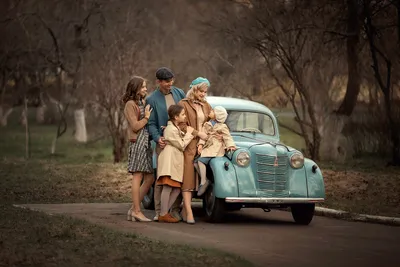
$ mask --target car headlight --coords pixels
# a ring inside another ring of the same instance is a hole
[[[240,151],[236,157],[236,161],[239,166],[244,167],[248,166],[250,162],[250,157],[249,153],[245,151],[241,151],[241,153]]]
[[[300,153],[294,153],[290,158],[290,164],[293,168],[298,169],[298,168],[302,168],[304,164],[304,156]]]

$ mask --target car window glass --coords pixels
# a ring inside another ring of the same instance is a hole
[[[228,111],[228,117],[226,123],[231,131],[254,131],[262,133],[268,135],[275,135],[275,130],[272,118],[265,114],[252,112],[242,111]]]

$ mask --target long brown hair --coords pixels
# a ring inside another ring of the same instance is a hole
[[[122,99],[124,104],[130,100],[132,100],[136,102],[138,102],[140,97],[138,93],[142,87],[143,84],[146,80],[143,78],[139,76],[133,76],[131,80],[128,83],[126,88],[126,92],[124,94]]]

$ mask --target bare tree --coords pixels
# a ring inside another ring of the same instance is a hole
[[[376,81],[384,96],[384,102],[386,117],[387,117],[392,145],[392,165],[400,166],[400,128],[399,123],[395,121],[393,110],[393,84],[392,75],[393,69],[399,71],[399,53],[392,53],[399,49],[399,44],[397,48],[386,45],[385,42],[385,38],[377,38],[383,31],[379,32],[373,21],[374,17],[373,13],[381,12],[385,12],[384,18],[388,17],[386,11],[390,14],[390,10],[385,10],[388,6],[383,5],[373,5],[371,0],[364,0],[363,11],[366,19],[364,23],[365,32],[367,37],[372,60],[372,68]],[[400,15],[398,12],[397,17],[397,31],[398,45],[400,42],[400,37],[399,33],[400,23]],[[397,11],[399,10],[399,1],[395,2]],[[396,83],[399,81],[393,81]],[[395,62],[392,61],[394,58]]]
[[[140,26],[143,21],[141,15],[143,8],[139,5],[131,9],[127,8],[125,13],[119,14],[120,20],[113,24],[109,20],[113,17],[107,17],[103,28],[99,33],[99,40],[85,59],[86,64],[83,69],[84,78],[82,86],[86,88],[86,92],[92,95],[88,97],[92,105],[98,105],[102,110],[105,117],[108,131],[112,139],[114,160],[116,164],[124,159],[126,146],[126,122],[123,111],[124,106],[122,102],[122,97],[127,83],[132,75],[139,75],[148,67],[145,59],[142,55],[148,51],[146,39],[141,36],[143,32]]]
[[[246,2],[235,3],[236,13],[231,10],[218,19],[218,25],[212,25],[218,32],[228,36],[233,43],[243,43],[259,52],[264,61],[265,71],[269,72],[276,84],[288,98],[293,107],[300,130],[292,129],[296,133],[304,137],[307,149],[307,154],[314,159],[318,159],[321,151],[321,142],[325,140],[331,142],[331,147],[325,149],[332,151],[332,147],[337,146],[340,138],[340,134],[344,122],[327,127],[332,121],[330,113],[334,110],[335,106],[329,97],[329,93],[335,84],[336,78],[343,74],[340,70],[339,60],[335,60],[333,64],[329,63],[333,61],[332,52],[340,56],[342,51],[334,50],[328,45],[321,42],[324,33],[320,26],[328,21],[327,15],[321,19],[321,15],[325,11],[323,4],[313,5],[295,1],[288,3],[281,1],[272,3],[268,1],[251,1],[250,5]],[[332,129],[336,129],[337,141],[332,143],[331,135],[326,136]],[[329,64],[329,73],[323,73],[322,68]],[[331,152],[328,156],[332,156]]]

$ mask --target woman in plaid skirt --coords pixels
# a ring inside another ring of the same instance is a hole
[[[128,83],[123,99],[125,104],[124,113],[128,123],[129,152],[128,157],[128,172],[132,174],[132,207],[128,210],[127,219],[133,221],[147,222],[152,221],[145,217],[141,211],[140,204],[146,194],[154,181],[152,162],[152,151],[150,143],[149,134],[146,127],[152,110],[151,110],[149,105],[144,106],[144,99],[147,94],[146,82],[142,77],[134,76]],[[140,186],[143,178],[144,180],[142,186]]]

